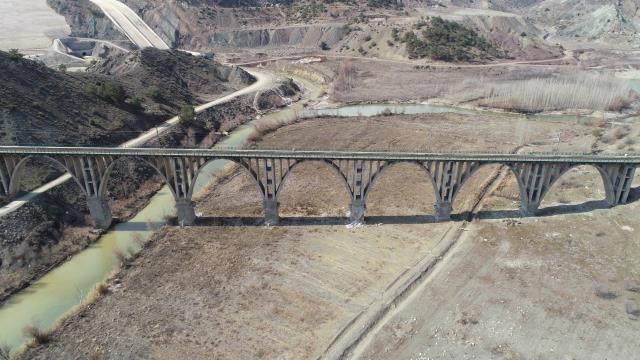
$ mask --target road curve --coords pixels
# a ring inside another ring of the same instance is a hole
[[[89,0],[93,3],[98,6],[115,25],[134,43],[140,48],[153,47],[160,49],[169,49],[168,45],[128,6],[116,0]]]

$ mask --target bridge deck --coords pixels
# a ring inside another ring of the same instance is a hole
[[[640,153],[628,154],[549,153],[530,153],[522,154],[500,153],[462,152],[414,152],[335,150],[300,150],[296,149],[266,150],[250,150],[218,148],[214,149],[143,148],[86,147],[20,146],[0,146],[0,154],[27,155],[93,155],[116,156],[139,156],[143,157],[154,156],[207,157],[234,158],[277,158],[300,159],[335,159],[368,160],[417,161],[472,161],[493,162],[570,163],[599,164],[640,164]]]

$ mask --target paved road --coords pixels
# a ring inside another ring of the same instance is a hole
[[[128,38],[140,48],[149,47],[154,47],[160,49],[169,49],[169,46],[130,8],[124,4],[116,0],[92,0],[90,1],[100,7],[107,16]]]

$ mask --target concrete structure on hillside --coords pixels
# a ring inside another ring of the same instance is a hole
[[[277,224],[279,219],[278,208],[278,196],[293,169],[304,162],[315,161],[323,163],[337,175],[351,199],[350,221],[357,223],[364,222],[367,197],[375,183],[385,171],[398,164],[409,162],[420,166],[433,186],[436,197],[435,214],[438,221],[450,219],[453,202],[460,189],[471,176],[484,165],[500,164],[508,167],[517,178],[520,191],[521,208],[523,215],[533,215],[552,186],[565,173],[576,166],[587,165],[595,167],[601,175],[609,205],[613,206],[627,202],[636,169],[640,164],[640,155],[623,155],[561,154],[552,153],[534,154],[429,153],[337,151],[188,149],[53,147],[34,147],[0,146],[0,195],[10,198],[18,194],[21,175],[29,158],[39,157],[49,159],[63,167],[75,180],[86,195],[89,209],[97,227],[108,228],[112,222],[111,210],[106,191],[112,169],[117,162],[133,158],[142,159],[153,167],[163,178],[173,193],[179,222],[185,225],[192,224],[196,218],[192,199],[195,183],[204,166],[211,161],[223,159],[235,162],[250,175],[262,194],[266,224]]]

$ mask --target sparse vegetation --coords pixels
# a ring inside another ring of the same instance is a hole
[[[370,7],[385,7],[389,8],[392,7],[398,9],[400,9],[404,7],[404,2],[401,0],[368,0],[367,3]]]
[[[124,103],[127,99],[127,94],[125,89],[119,82],[115,81],[108,81],[103,83],[99,83],[95,85],[91,85],[86,88],[87,92],[94,95],[107,99],[114,103],[119,104]]]
[[[459,61],[482,60],[498,57],[502,55],[500,51],[486,40],[480,36],[473,30],[456,22],[445,20],[439,17],[435,17],[424,23],[424,29],[421,33],[422,37],[418,36],[415,32],[409,31],[405,34],[403,40],[406,44],[409,57],[414,59],[428,57],[435,60],[450,61]]]
[[[9,59],[13,61],[16,61],[22,58],[23,56],[24,55],[20,53],[18,49],[11,49],[8,51],[9,57]]]
[[[145,93],[145,95],[155,102],[158,102],[162,101],[162,95],[159,88],[156,86],[150,86]]]

